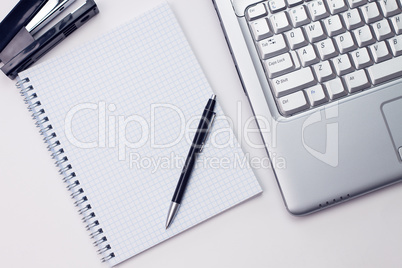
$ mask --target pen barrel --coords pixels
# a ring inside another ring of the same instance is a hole
[[[181,174],[176,188],[172,198],[172,202],[174,202],[180,204],[184,195],[185,190],[191,174],[191,170],[192,170],[195,163],[195,154],[193,154],[192,157],[186,159],[186,162],[184,166]]]
[[[205,108],[200,121],[198,127],[188,154],[176,188],[174,194],[171,201],[180,204],[182,199],[193,168],[195,164],[196,155],[200,150],[207,134],[208,128],[214,114],[213,110],[215,106],[216,101],[211,99],[210,99],[207,104]]]

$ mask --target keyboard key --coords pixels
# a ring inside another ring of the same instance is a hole
[[[319,42],[315,44],[321,59],[324,60],[334,57],[338,55],[338,53],[335,48],[332,40],[330,39],[326,39],[324,40]]]
[[[303,3],[303,0],[287,0],[287,3],[289,7],[292,7]]]
[[[392,38],[388,40],[387,41],[391,50],[392,54],[395,56],[397,56],[402,55],[402,36],[399,36]]]
[[[333,70],[329,61],[323,61],[313,66],[313,69],[315,74],[317,78],[320,83],[325,82],[332,79],[336,76]]]
[[[347,0],[348,4],[350,8],[354,8],[365,4],[367,3],[367,0]]]
[[[306,24],[310,22],[305,9],[303,5],[296,7],[289,10],[289,14],[293,25],[294,27],[298,27]]]
[[[394,35],[388,22],[388,20],[384,19],[382,20],[372,24],[371,26],[375,35],[377,40],[380,41],[387,39],[393,36]]]
[[[323,103],[327,102],[328,100],[324,92],[322,85],[317,85],[304,90],[306,93],[311,106],[316,106]]]
[[[364,25],[364,23],[362,19],[358,10],[359,9],[352,9],[342,14],[343,20],[347,29],[350,30],[351,30],[355,29]]]
[[[399,13],[400,11],[399,6],[398,8],[397,0],[379,0],[378,2],[383,15],[386,17],[392,16]]]
[[[320,105],[332,100],[358,92],[395,78],[402,78],[402,0],[268,0],[253,6],[246,11],[246,17],[249,21],[250,30],[258,50],[266,75],[274,96],[277,98],[278,108],[283,115],[288,116]]]
[[[337,78],[334,79],[329,81],[324,84],[326,88],[328,95],[332,101],[333,100],[343,96],[347,95],[347,91],[345,90],[343,85],[341,79],[337,77]]]
[[[357,47],[354,41],[350,32],[346,32],[346,33],[339,35],[334,38],[338,49],[341,54],[343,54],[353,50],[357,48]]]
[[[272,36],[273,33],[271,31],[268,25],[268,21],[264,18],[253,21],[250,25],[254,38],[254,39],[258,41],[268,37]]]
[[[363,17],[366,23],[372,23],[381,19],[382,18],[376,2],[372,2],[364,6],[360,7]]]
[[[298,91],[296,92],[280,98],[279,97],[278,102],[280,109],[284,115],[290,115],[303,110],[309,107],[309,106],[302,91]]]
[[[285,53],[285,54],[280,55],[264,61],[267,73],[269,78],[273,78],[277,76],[282,75],[290,71],[294,70],[296,66],[295,65],[290,54],[289,53]]]
[[[263,40],[259,42],[258,41],[258,46],[261,58],[266,59],[279,55],[288,51],[288,48],[284,39],[282,35],[280,34],[279,34]]]
[[[353,31],[355,38],[359,47],[362,47],[375,43],[375,40],[368,25],[366,25]]]
[[[327,33],[330,37],[343,33],[345,30],[338,15],[334,15],[336,16],[332,16],[323,20],[324,21],[324,25]]]
[[[286,4],[284,0],[272,0],[268,2],[269,9],[270,9],[272,13],[275,13],[283,10],[286,9]]]
[[[353,93],[357,91],[365,89],[371,86],[367,78],[366,74],[364,70],[358,70],[358,71],[348,74],[343,77],[346,87],[350,93]]]
[[[356,69],[360,69],[365,68],[373,64],[373,63],[367,50],[367,48],[361,48],[357,50],[352,52],[351,51],[351,55],[353,63]]]
[[[319,41],[326,38],[322,27],[320,22],[319,21],[315,21],[317,22],[314,22],[305,26],[304,25],[304,29],[310,42],[311,43]]]
[[[271,80],[271,84],[276,97],[281,97],[288,94],[296,91],[302,89],[312,86],[317,83],[316,82],[311,70],[308,66],[307,68],[303,68],[292,72],[293,73],[286,74],[279,77]]]
[[[297,51],[298,55],[302,65],[303,66],[305,67],[315,63],[319,62],[319,58],[318,58],[312,45],[308,45],[308,46],[301,48]]]
[[[290,25],[289,21],[285,12],[280,12],[282,13],[278,13],[270,17],[270,21],[272,26],[275,33],[281,33],[287,30],[291,29],[291,25]]]
[[[285,33],[287,41],[288,41],[290,48],[294,50],[295,49],[302,47],[308,44],[307,40],[306,40],[302,31],[301,28],[296,28],[292,30]]]
[[[391,18],[391,22],[393,29],[396,34],[402,34],[402,16],[401,14],[396,16],[395,16]]]
[[[354,69],[351,63],[347,54],[343,54],[345,55],[341,55],[333,59],[332,58],[332,63],[338,76],[339,76],[352,72]]]
[[[331,15],[332,13],[333,15],[347,10],[347,7],[344,1],[345,0],[327,0],[328,7],[330,11]]]
[[[377,63],[390,59],[392,56],[389,51],[385,42],[386,41],[382,41],[369,47],[370,49],[371,55],[372,55],[375,62]]]
[[[313,21],[315,21],[319,20],[328,16],[329,14],[326,9],[324,2],[321,0],[315,0],[317,1],[312,1],[307,4],[308,9],[310,16],[311,17]]]
[[[397,57],[372,66],[367,68],[367,72],[372,84],[375,85],[379,84],[398,77],[402,76],[402,57]]]
[[[267,11],[264,4],[263,3],[259,3],[261,4],[258,4],[249,8],[246,13],[248,20],[252,20],[263,17],[263,16],[267,15]]]

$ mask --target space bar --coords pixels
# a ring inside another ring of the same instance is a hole
[[[373,85],[376,85],[398,77],[402,76],[402,57],[398,57],[390,60],[379,63],[368,68],[367,69],[370,79]]]

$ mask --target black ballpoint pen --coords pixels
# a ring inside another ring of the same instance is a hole
[[[208,101],[206,106],[204,110],[200,121],[194,138],[182,171],[177,185],[172,200],[169,210],[166,223],[166,229],[170,226],[180,206],[182,198],[184,194],[186,186],[189,180],[193,167],[194,167],[196,155],[202,151],[207,136],[210,128],[213,122],[215,116],[214,109],[216,102],[216,95],[212,95],[212,97]]]

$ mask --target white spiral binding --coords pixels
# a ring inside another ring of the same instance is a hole
[[[91,232],[90,237],[95,240],[94,245],[99,248],[98,253],[102,255],[101,261],[105,262],[115,257],[114,252],[111,252],[112,249],[105,235],[104,234],[99,222],[96,218],[96,215],[92,208],[86,195],[79,181],[75,179],[76,175],[71,164],[69,164],[68,156],[66,156],[59,140],[57,140],[57,136],[55,132],[44,109],[43,109],[37,95],[34,91],[34,87],[30,85],[25,86],[23,85],[30,82],[29,78],[25,78],[19,80],[16,84],[17,88],[21,89],[20,93],[24,98],[25,103],[28,105],[28,110],[32,112],[32,116],[35,121],[36,125],[40,130],[40,134],[44,136],[44,142],[48,145],[47,147],[51,154],[52,158],[56,160],[55,165],[60,169],[59,171],[63,177],[63,181],[67,184],[67,188],[71,193],[71,197],[75,200],[74,204],[79,208],[78,213],[83,216],[82,221],[87,224],[86,229]]]

